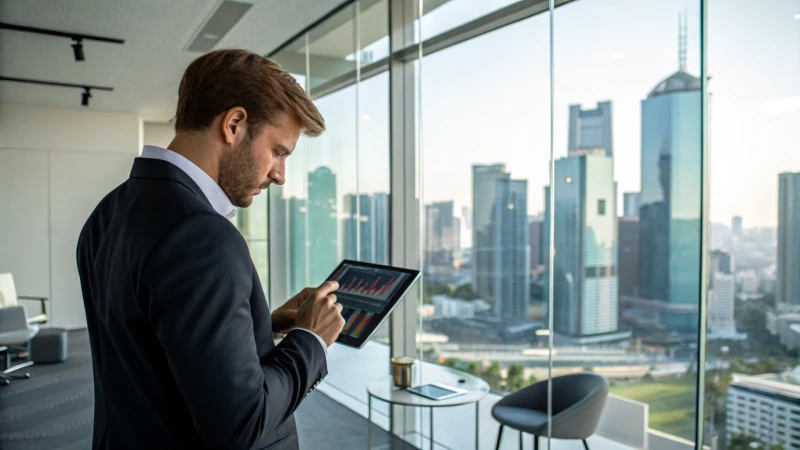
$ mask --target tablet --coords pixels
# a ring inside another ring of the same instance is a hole
[[[386,319],[414,282],[418,279],[420,271],[348,260],[344,260],[326,280],[339,282],[339,288],[335,293],[338,302],[343,306],[342,315],[346,321],[337,343],[361,349],[378,328]]]
[[[437,383],[431,383],[429,384],[407,388],[408,391],[421,396],[435,400],[443,400],[466,394],[466,390],[453,387]]]

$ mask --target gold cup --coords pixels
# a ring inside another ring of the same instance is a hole
[[[411,386],[412,382],[414,358],[408,357],[397,357],[391,359],[391,369],[394,385],[399,388],[407,388]]]

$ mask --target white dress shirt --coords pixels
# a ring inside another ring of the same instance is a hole
[[[147,145],[143,147],[141,158],[164,160],[168,162],[180,169],[185,173],[197,184],[216,212],[230,220],[236,216],[236,209],[220,186],[205,172],[196,165],[181,155],[173,151],[155,146]],[[318,340],[327,354],[327,346],[322,338],[312,331],[302,328],[294,328],[294,329],[308,332],[314,335]]]

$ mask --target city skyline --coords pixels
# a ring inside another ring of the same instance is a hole
[[[425,203],[454,200],[456,209],[471,204],[466,186],[472,164],[505,163],[514,177],[530,180],[529,211],[544,211],[544,200],[535,186],[549,184],[549,140],[546,125],[549,121],[548,18],[538,16],[523,24],[516,24],[424,59],[423,95],[424,121]],[[781,57],[785,54],[800,53],[800,41],[780,38],[796,29],[792,1],[776,0],[750,16],[745,5],[724,8],[712,2],[709,17],[709,70],[713,100],[710,128],[710,222],[729,223],[732,216],[741,215],[748,227],[777,226],[777,202],[763,200],[777,198],[776,173],[800,170],[800,136],[790,131],[800,119],[800,89],[792,76],[800,70],[800,62]],[[633,24],[640,40],[627,40],[624,33],[605,33],[591,37],[592,46],[585,45],[592,18],[605,13],[604,2],[581,2],[580,9],[569,5],[557,9],[556,46],[557,57],[555,90],[554,157],[568,153],[568,106],[576,103],[590,109],[597,101],[612,100],[614,107],[614,134],[615,174],[620,193],[639,191],[640,102],[659,79],[677,68],[676,24],[678,12],[689,11],[687,71],[699,76],[699,16],[694,2],[621,1],[622,14],[608,17],[610,27]],[[290,193],[303,193],[303,169],[326,163],[343,175],[339,191],[388,192],[388,76],[383,74],[361,82],[357,111],[353,88],[317,100],[330,130],[318,139],[301,139],[296,156],[289,159],[291,165],[302,167],[287,176]],[[486,55],[486,63],[472,68],[475,81],[488,89],[475,89],[453,74],[453,68],[461,66],[475,54]],[[441,9],[453,21],[474,16],[476,8],[494,8],[470,1],[450,3]],[[531,42],[521,58],[510,61],[491,50],[509,41]],[[441,168],[447,168],[465,181],[450,186],[432,176]],[[509,114],[475,114],[474,104],[488,104]],[[743,42],[739,37],[742,29],[759,28],[759,41]],[[789,47],[765,52],[759,42],[779,39]],[[448,29],[431,18],[423,24],[424,33]],[[360,171],[347,164],[357,144]],[[773,81],[768,85],[757,82],[757,75],[768,70]],[[499,158],[489,149],[511,148]],[[361,116],[357,135],[354,131],[356,112]],[[763,156],[752,159],[753,147]],[[591,74],[579,69],[591,65]],[[746,53],[747,58],[729,56]],[[744,135],[729,130],[746,130]],[[500,137],[493,130],[505,130]],[[499,76],[502,82],[489,82]]]

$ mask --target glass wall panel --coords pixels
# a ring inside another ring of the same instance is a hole
[[[797,360],[800,329],[800,164],[800,2],[779,0],[754,4],[741,0],[709,1],[709,92],[710,174],[709,273],[707,358],[705,380],[705,443],[712,449],[779,448],[786,449],[800,447],[800,380]]]
[[[366,72],[374,60],[388,56],[388,0],[366,0],[351,3],[274,55],[274,59],[290,71],[307,89],[326,121],[326,132],[317,138],[302,138],[287,165],[287,183],[272,198],[280,217],[272,218],[272,228],[285,236],[284,259],[273,258],[274,277],[280,268],[290,293],[321,284],[343,258],[387,264],[389,260],[389,150],[388,73]],[[336,345],[329,349],[328,361],[331,369],[325,384],[345,394],[347,398],[367,403],[365,385],[373,379],[388,374],[389,363],[388,334],[385,326],[378,330],[368,346],[358,351]]]
[[[546,378],[548,354],[546,338],[537,337],[536,331],[545,328],[541,234],[543,226],[544,187],[549,184],[550,141],[549,136],[549,18],[545,13],[427,56],[423,59],[422,102],[422,210],[423,296],[420,315],[424,359],[464,370],[483,377],[497,393],[515,390],[536,379]]]
[[[588,371],[604,376],[610,382],[614,410],[606,412],[636,430],[642,443],[648,428],[660,432],[663,439],[675,442],[695,440],[697,368],[700,299],[702,168],[700,55],[700,0],[636,1],[579,0],[558,8],[554,14],[554,153],[553,206],[547,201],[544,222],[554,221],[552,273],[546,288],[553,317],[553,376]]]

